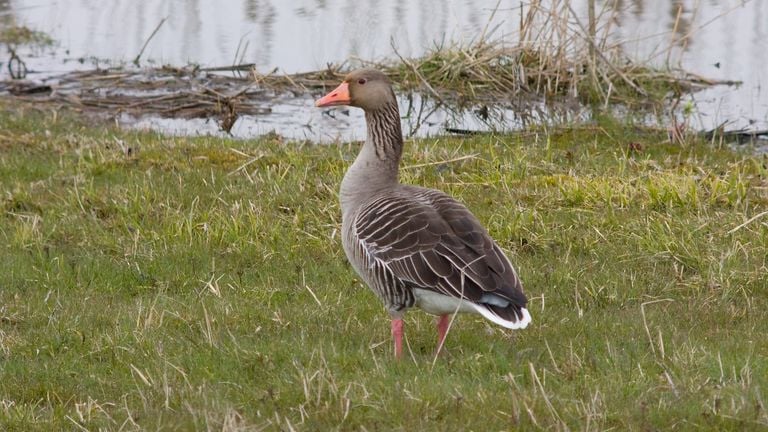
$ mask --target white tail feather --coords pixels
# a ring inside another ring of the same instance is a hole
[[[525,329],[532,319],[530,314],[526,308],[521,308],[522,315],[522,319],[515,321],[511,321],[503,319],[485,307],[477,304],[466,302],[473,306],[477,312],[490,321],[509,329]]]

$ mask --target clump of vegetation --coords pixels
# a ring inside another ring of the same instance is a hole
[[[590,104],[658,102],[670,95],[718,83],[678,69],[659,69],[633,62],[622,53],[622,41],[612,41],[610,37],[612,18],[609,11],[582,24],[566,0],[543,1],[535,0],[527,4],[527,11],[521,10],[519,38],[514,42],[486,40],[484,33],[478,41],[468,46],[439,47],[421,58],[409,60],[401,57],[399,62],[387,64],[386,68],[396,81],[408,88],[425,88],[437,98],[451,98],[473,103],[480,101],[506,101],[521,94],[546,98],[569,97]]]
[[[585,59],[558,59],[550,57],[548,52],[526,47],[509,47],[502,43],[483,43],[467,47],[439,48],[416,60],[401,59],[399,63],[386,65],[385,69],[404,90],[423,89],[440,99],[472,104],[493,102],[502,103],[523,95],[547,99],[554,98],[572,98],[584,103],[614,103],[659,102],[673,92],[685,92],[697,87],[712,85],[711,81],[679,71],[667,71],[657,70],[645,65],[637,65],[626,59],[599,61],[596,75],[591,75]]]
[[[696,140],[672,146],[666,134],[602,120],[593,126],[530,131],[514,134],[414,140],[406,144],[403,181],[441,189],[466,202],[516,263],[530,299],[533,324],[523,331],[508,332],[473,316],[460,316],[448,335],[446,356],[433,363],[433,321],[423,313],[408,314],[407,361],[393,362],[386,312],[345,262],[339,239],[338,186],[356,145],[313,146],[265,138],[253,141],[173,137],[87,126],[65,114],[34,114],[0,111],[0,341],[0,430],[124,429],[235,430],[660,430],[673,429],[748,430],[768,427],[765,390],[768,386],[768,287],[765,276],[768,251],[768,173],[765,158],[723,150]]]

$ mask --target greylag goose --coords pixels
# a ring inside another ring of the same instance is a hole
[[[344,176],[340,189],[340,201],[342,213],[342,244],[349,262],[363,280],[383,302],[390,315],[395,357],[400,358],[402,354],[403,316],[409,308],[416,306],[428,313],[438,316],[438,354],[443,345],[452,315],[458,312],[476,313],[498,325],[511,329],[524,329],[531,321],[521,283],[511,263],[478,220],[463,204],[440,191],[399,183],[398,174],[403,145],[398,105],[390,82],[386,75],[376,70],[364,69],[351,72],[338,87],[316,102],[317,107],[344,105],[362,108],[366,114],[367,138],[357,157]]]

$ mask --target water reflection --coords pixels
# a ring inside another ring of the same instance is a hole
[[[131,60],[139,51],[155,27],[164,17],[168,20],[148,46],[145,57],[156,62],[178,65],[192,63],[221,66],[240,59],[267,69],[279,68],[288,73],[319,69],[329,62],[341,62],[351,57],[374,59],[393,57],[392,43],[405,56],[415,56],[434,46],[451,42],[469,42],[485,28],[496,29],[495,37],[514,40],[519,27],[521,0],[498,1],[498,10],[492,14],[498,0],[424,0],[417,2],[402,0],[305,0],[285,1],[263,0],[225,0],[214,2],[195,0],[112,0],[106,8],[103,2],[91,0],[0,0],[0,11],[11,10],[21,23],[49,33],[75,57]],[[607,16],[614,13],[617,34],[630,39],[658,35],[637,45],[646,54],[650,54],[671,41],[688,51],[713,47],[712,39],[722,43],[732,36],[745,45],[761,48],[766,40],[757,36],[765,33],[768,21],[764,15],[764,2],[736,0],[702,3],[698,0],[603,0],[599,6]],[[586,13],[586,0],[572,0],[573,8],[583,18]],[[697,27],[722,14],[726,15],[703,30]],[[714,49],[719,55],[729,56],[727,48]],[[697,67],[696,54],[685,60]]]
[[[677,0],[671,3],[667,0],[636,0],[627,13],[618,14],[619,24],[616,29],[616,39],[631,41],[624,43],[624,49],[628,56],[638,59],[650,59],[657,64],[684,68],[709,78],[741,80],[744,84],[738,88],[712,88],[694,95],[691,99],[695,104],[694,124],[706,130],[728,121],[731,128],[745,127],[768,129],[768,94],[762,88],[768,80],[768,38],[768,17],[766,13],[768,2],[756,0],[751,1],[731,0],[703,2],[699,0]],[[670,40],[676,42],[672,50],[667,49]],[[678,22],[678,8],[682,8]],[[653,39],[647,35],[659,35]]]
[[[218,66],[233,63],[236,54],[242,54],[243,61],[256,64],[268,71],[276,67],[288,73],[318,69],[330,62],[339,63],[350,57],[379,59],[392,56],[392,41],[405,56],[417,55],[436,44],[452,41],[468,41],[483,28],[498,0],[424,0],[420,2],[367,0],[307,0],[285,1],[263,0],[225,0],[214,2],[195,0],[111,0],[106,7],[103,2],[84,0],[4,0],[23,24],[50,33],[74,57],[128,60],[136,56],[156,25],[165,17],[166,22],[147,47],[146,58],[158,63],[181,65],[189,63]],[[494,25],[503,25],[506,33],[513,31],[519,0],[507,1],[494,19]]]
[[[11,9],[9,0],[0,0],[0,26],[4,26],[9,25],[13,22],[13,13]]]

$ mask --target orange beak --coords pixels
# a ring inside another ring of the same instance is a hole
[[[315,102],[316,107],[327,107],[339,105],[348,105],[351,101],[349,93],[348,82],[342,82],[338,87],[320,99]]]

